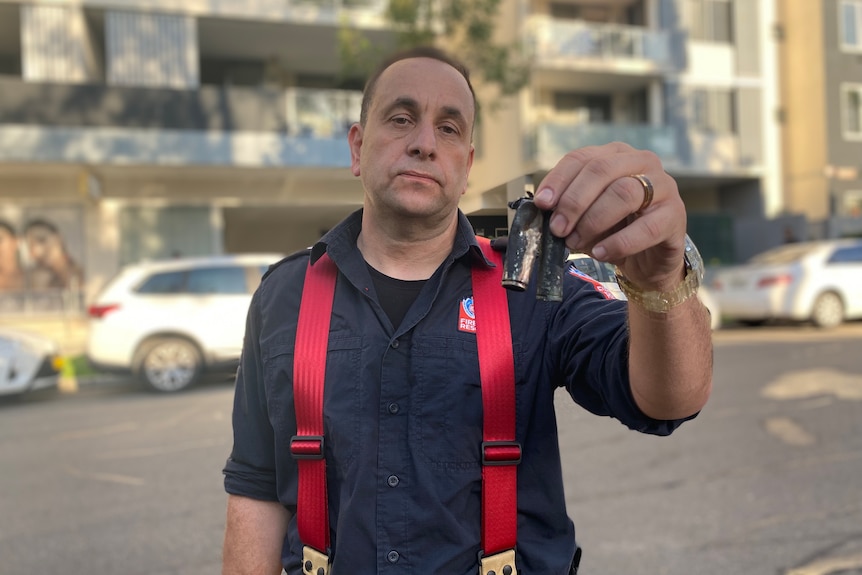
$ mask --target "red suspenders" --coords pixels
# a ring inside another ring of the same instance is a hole
[[[506,289],[501,286],[502,256],[494,251],[487,239],[477,238],[484,253],[497,267],[473,266],[472,277],[476,332],[483,400],[482,487],[482,547],[480,575],[516,575],[515,554],[517,523],[517,466],[521,457],[520,445],[515,441],[515,407],[514,364]],[[299,477],[297,519],[300,539],[303,543],[303,572],[312,575],[329,575],[329,530],[323,435],[323,388],[328,334],[337,269],[325,253],[313,266],[309,263],[304,285],[297,329],[294,374],[294,397],[298,434],[291,439],[291,453],[298,461]]]

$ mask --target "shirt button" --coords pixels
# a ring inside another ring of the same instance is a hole
[[[391,487],[396,487],[399,483],[400,482],[399,478],[395,475],[390,475],[387,479],[387,484]]]
[[[400,555],[397,551],[391,550],[387,555],[387,560],[391,563],[395,563],[399,560],[400,556]]]
[[[388,411],[393,415],[398,413],[400,409],[400,407],[398,403],[393,402],[388,404]]]
[[[400,344],[398,340],[397,339],[393,341],[392,340],[391,346],[393,349],[397,349],[398,348]]]

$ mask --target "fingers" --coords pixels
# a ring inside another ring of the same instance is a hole
[[[667,240],[681,238],[685,230],[685,210],[675,182],[664,170],[658,157],[652,152],[635,149],[626,144],[618,142],[601,146],[583,148],[567,154],[541,182],[535,200],[537,207],[553,210],[551,232],[565,239],[570,250],[591,251],[595,257],[609,261],[619,260]],[[646,180],[638,179],[635,175],[644,175]],[[638,218],[630,217],[637,212]]]

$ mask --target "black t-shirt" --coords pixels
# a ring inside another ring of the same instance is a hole
[[[373,281],[380,303],[393,325],[397,329],[410,307],[417,297],[427,280],[400,280],[383,274],[375,269],[371,265],[367,265]]]

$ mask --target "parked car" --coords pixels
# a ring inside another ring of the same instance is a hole
[[[132,373],[159,392],[176,392],[192,386],[202,373],[211,369],[236,365],[241,353],[246,317],[252,294],[269,266],[282,258],[280,254],[249,254],[143,262],[125,267],[106,286],[88,310],[90,319],[87,349],[88,361],[98,369]]]
[[[2,327],[0,331],[0,395],[19,395],[42,389],[57,388],[63,364],[56,342],[42,335],[12,328]]]
[[[568,262],[578,271],[601,283],[616,299],[625,300],[628,299],[617,283],[614,266],[609,263],[596,260],[588,254],[576,252],[568,255]],[[721,325],[722,320],[720,308],[714,297],[706,286],[701,286],[698,292],[698,296],[710,313],[711,317],[711,329],[718,329]]]
[[[570,254],[567,259],[568,263],[578,271],[601,283],[616,299],[625,300],[626,296],[619,287],[616,278],[614,267],[612,264],[594,259],[590,255],[585,253],[576,252]]]
[[[862,240],[846,239],[787,244],[756,255],[743,265],[730,266],[716,270],[710,286],[726,318],[750,324],[757,324],[773,319],[789,320],[798,322],[809,321],[820,327],[834,327],[849,319],[862,318]]]

